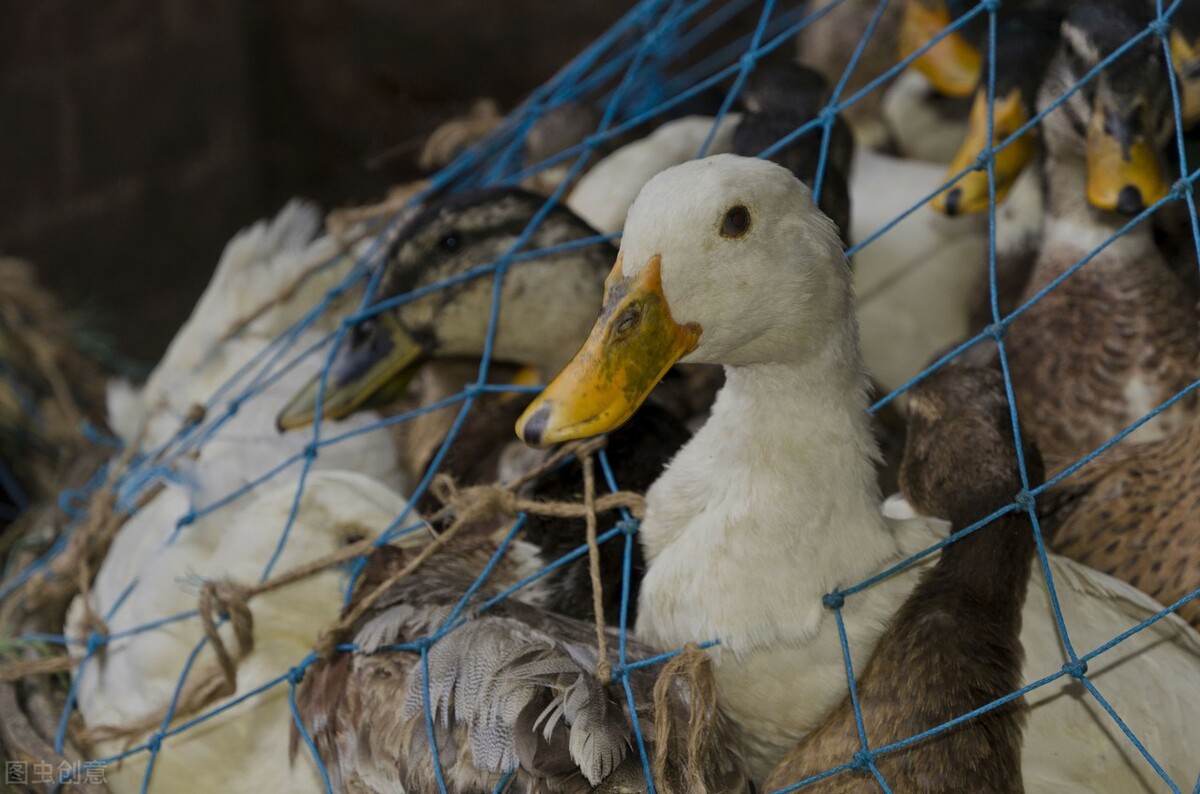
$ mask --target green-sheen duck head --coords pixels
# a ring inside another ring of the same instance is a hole
[[[1155,36],[1144,36],[1092,80],[1077,87],[1059,107],[1044,118],[1041,130],[1053,181],[1055,164],[1076,167],[1082,157],[1086,171],[1086,201],[1095,209],[1133,216],[1168,194],[1170,182],[1163,153],[1174,128],[1164,54]],[[1062,24],[1062,42],[1041,89],[1038,104],[1042,110],[1077,85],[1085,74],[1144,30],[1153,20],[1151,5],[1120,0],[1092,0],[1075,6]]]
[[[1002,16],[998,22],[995,58],[995,89],[990,140],[988,124],[988,92],[986,75],[982,76],[976,91],[963,142],[949,166],[947,177],[951,177],[976,163],[988,145],[999,146],[1033,117],[1039,89],[1061,37],[1062,14],[1052,9],[1029,9]],[[983,169],[969,171],[931,201],[931,207],[950,216],[987,211],[990,200],[989,174]],[[994,154],[993,170],[996,202],[1003,201],[1024,169],[1037,154],[1036,128],[1031,128]]]
[[[382,405],[396,398],[424,363],[439,358],[482,357],[492,312],[495,272],[485,267],[501,258],[514,245],[545,201],[544,197],[516,188],[503,187],[458,194],[424,209],[405,226],[390,250],[376,300],[380,303],[466,275],[476,274],[367,317],[349,328],[333,358],[323,396],[322,417],[338,420],[364,408]],[[585,338],[601,296],[604,275],[615,252],[606,241],[571,248],[564,245],[596,237],[598,233],[563,206],[549,212],[521,250],[529,253],[558,246],[557,252],[512,263],[503,277],[500,310],[492,352],[494,360],[537,368],[548,375],[562,365]],[[292,399],[276,420],[281,431],[310,425],[314,418],[320,381],[317,377]]]
[[[858,367],[850,272],[835,225],[813,204],[811,191],[785,167],[760,159],[724,154],[682,164],[659,173],[643,187],[627,216],[620,253],[608,279],[600,315],[583,347],[520,417],[517,434],[528,443],[538,446],[604,434],[628,420],[674,363],[679,361],[737,366],[799,363],[832,349]]]

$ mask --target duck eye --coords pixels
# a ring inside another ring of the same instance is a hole
[[[748,230],[750,225],[750,214],[747,208],[740,204],[731,208],[726,212],[721,229],[721,235],[728,238],[735,238],[743,236]]]
[[[460,244],[459,235],[455,232],[449,232],[441,237],[438,243],[438,247],[442,250],[447,252],[456,250]]]
[[[629,307],[622,315],[618,321],[615,330],[616,335],[621,336],[626,335],[636,327],[640,321],[640,313],[637,307]]]

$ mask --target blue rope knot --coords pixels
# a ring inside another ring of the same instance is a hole
[[[97,629],[93,629],[88,638],[86,644],[86,656],[94,656],[107,642],[107,636],[103,634]]]
[[[822,125],[827,128],[833,125],[837,119],[837,109],[832,105],[826,105],[820,112],[818,115]]]
[[[983,0],[980,4],[988,13],[995,13],[1001,6],[1001,0]]]
[[[994,158],[994,151],[989,147],[982,150],[976,158],[975,163],[971,168],[971,170],[979,171],[982,170],[986,170],[988,165]]]
[[[871,755],[867,751],[859,749],[854,755],[850,763],[850,768],[861,771],[866,771],[870,768],[872,761]]]
[[[242,398],[235,398],[230,400],[227,405],[226,414],[227,416],[231,417],[237,414],[240,409],[242,402]]]
[[[307,666],[304,663],[290,668],[287,674],[287,679],[293,687],[301,683],[306,673]]]
[[[157,733],[152,734],[147,741],[147,747],[152,754],[157,754],[161,748],[162,741],[163,737],[161,733],[155,732]]]
[[[1168,19],[1162,18],[1157,18],[1149,24],[1148,29],[1161,39],[1166,39],[1170,32],[1170,23]]]
[[[984,329],[982,334],[997,341],[1001,340],[1006,330],[1006,326],[1004,322],[999,322],[988,325]]]
[[[754,69],[760,56],[756,53],[752,51],[749,51],[739,59],[739,63],[742,70],[749,72]]]
[[[1062,669],[1066,673],[1077,679],[1082,679],[1088,671],[1088,666],[1086,661],[1078,659],[1076,661],[1065,664]]]
[[[1188,178],[1182,178],[1175,182],[1170,191],[1172,198],[1177,200],[1182,199],[1194,192],[1194,185]]]
[[[833,610],[838,610],[842,608],[844,604],[845,598],[841,592],[833,591],[822,596],[822,604],[827,608]]]
[[[1026,489],[1024,489],[1016,495],[1014,501],[1018,508],[1024,512],[1028,512],[1032,510],[1036,507],[1036,500],[1033,494]]]
[[[319,449],[319,444],[315,442],[311,442],[304,447],[304,457],[309,460],[315,459],[318,455]]]
[[[634,536],[638,531],[641,523],[636,519],[623,519],[617,522],[616,526],[621,532],[627,536]]]
[[[180,529],[184,527],[193,524],[197,518],[195,511],[190,511],[178,519],[176,523],[176,529]]]
[[[78,519],[82,517],[86,511],[87,494],[85,490],[77,489],[70,489],[62,492],[58,499],[59,508],[72,519]]]

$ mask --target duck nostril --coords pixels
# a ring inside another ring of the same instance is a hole
[[[950,190],[946,195],[945,208],[946,214],[950,216],[955,216],[959,214],[961,208],[962,194],[962,189],[957,187]]]
[[[1142,211],[1145,207],[1142,195],[1140,191],[1137,187],[1130,185],[1126,185],[1120,192],[1118,198],[1116,208],[1119,213],[1126,215],[1134,215]]]

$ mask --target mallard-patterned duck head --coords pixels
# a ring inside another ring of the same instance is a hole
[[[517,188],[502,187],[457,195],[428,207],[407,224],[389,252],[376,303],[399,302],[352,325],[335,354],[324,390],[322,416],[339,420],[365,407],[382,404],[398,396],[423,363],[435,358],[482,357],[490,326],[496,275],[488,266],[503,257],[519,239],[546,199]],[[517,257],[505,273],[500,291],[500,309],[492,351],[493,359],[553,371],[566,361],[586,336],[602,293],[604,275],[615,252],[605,241],[570,247],[596,237],[597,232],[564,207],[556,207],[541,222],[521,251],[557,248],[556,252],[530,259],[528,252]],[[308,426],[314,418],[320,382],[318,377],[297,395],[277,418],[281,430]]]
[[[1166,196],[1170,186],[1162,150],[1174,129],[1162,46],[1153,35],[1144,36],[1092,80],[1077,87],[1060,107],[1043,119],[1043,138],[1052,161],[1072,162],[1086,152],[1086,199],[1096,209],[1134,215]],[[1075,7],[1064,22],[1062,44],[1039,95],[1039,107],[1045,108],[1076,85],[1091,69],[1146,29],[1153,19],[1149,4],[1109,0],[1091,0]]]

